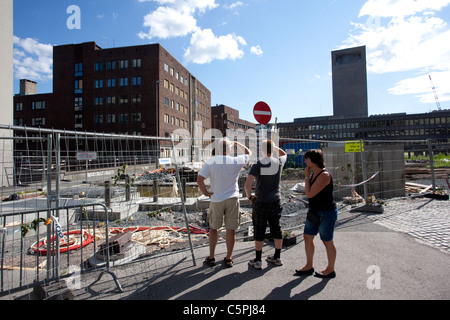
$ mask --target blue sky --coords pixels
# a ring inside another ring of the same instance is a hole
[[[296,118],[333,115],[332,100],[331,51],[361,45],[367,45],[369,115],[403,112],[420,113],[437,110],[429,75],[431,75],[442,109],[450,109],[450,0],[163,0],[14,0],[14,92],[18,93],[19,79],[24,78],[38,81],[38,93],[52,92],[52,46],[93,41],[103,48],[159,43],[165,48],[212,92],[212,105],[223,104],[239,110],[242,119],[254,122],[253,107],[259,100],[268,103],[279,122],[289,122]],[[71,5],[79,7],[79,20],[71,20],[75,11],[66,12]],[[68,28],[68,21],[79,22],[80,29]]]

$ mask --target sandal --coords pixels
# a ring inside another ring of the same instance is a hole
[[[216,262],[215,264],[215,258],[211,258],[207,257],[206,258],[204,262],[206,264],[211,267],[215,266]]]
[[[233,267],[233,261],[232,259],[228,259],[225,257],[223,261],[225,266],[225,267],[229,268]]]

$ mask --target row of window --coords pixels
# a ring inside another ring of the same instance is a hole
[[[125,69],[129,68],[129,62],[130,60],[118,60],[120,61],[115,61],[99,62],[95,62],[94,66],[95,70],[95,71],[114,70],[115,70],[117,66],[119,69]],[[75,63],[74,68],[75,76],[82,76],[83,74],[83,63],[79,62],[81,63]],[[142,67],[142,59],[138,58],[136,59],[131,59],[131,65],[134,68],[138,68]]]
[[[179,96],[183,99],[187,101],[188,101],[189,97],[188,93],[184,91],[177,86],[167,80],[164,80],[164,88],[175,94]]]
[[[293,133],[286,135],[281,136],[285,138],[306,139],[336,139],[363,138],[390,138],[413,137],[419,138],[425,136],[446,135],[450,135],[450,128],[431,128],[429,129],[399,130],[380,130],[368,132],[361,132],[357,133],[351,132],[345,132],[322,134],[317,134]]]
[[[188,129],[189,127],[189,122],[186,120],[181,119],[176,117],[165,114],[164,117],[164,122],[167,124],[171,124],[176,126],[179,127]]]
[[[285,132],[294,131],[317,130],[343,130],[348,129],[371,128],[394,127],[412,126],[425,125],[429,125],[450,124],[450,117],[437,117],[435,118],[416,119],[398,120],[382,120],[357,123],[330,124],[328,125],[300,125],[296,126],[280,127],[280,131]]]
[[[118,79],[117,83],[120,87],[124,87],[129,85],[129,78],[125,77],[123,78]],[[134,86],[141,86],[142,84],[142,77],[138,76],[136,77],[132,77],[132,82],[130,83]],[[116,87],[116,79],[114,78],[110,78],[105,81],[108,88],[111,88]],[[104,87],[104,80],[102,79],[98,79],[100,80],[95,80],[95,88],[99,89]]]
[[[41,126],[45,126],[46,121],[45,117],[41,117],[37,118],[32,118],[32,126],[38,127]],[[23,126],[24,124],[24,123],[23,119],[19,118],[15,118],[14,121],[14,125],[19,126]]]
[[[127,95],[120,95],[118,100],[117,102],[116,96],[107,96],[105,100],[104,97],[95,97],[94,102],[95,106],[101,106],[105,104],[106,101],[106,105],[116,105],[118,101],[120,105],[124,105],[129,103],[129,96]],[[135,95],[131,95],[131,100],[133,104],[140,104],[142,101],[142,96],[139,94]],[[77,107],[77,102],[75,106]]]
[[[45,110],[46,105],[46,101],[33,101],[31,106],[32,110]],[[23,111],[23,103],[21,102],[17,102],[16,105],[15,111]]]
[[[118,123],[128,123],[130,119],[132,123],[137,123],[141,122],[142,118],[141,113],[132,113],[131,116],[131,120],[130,118],[130,114],[126,113],[120,113],[117,118],[115,114],[99,115],[95,115],[94,118],[94,123],[96,124],[109,123],[116,123],[116,117]]]
[[[173,67],[168,67],[170,66],[166,63],[164,63],[164,70],[172,76],[174,77],[186,86],[188,86],[188,79],[184,77],[177,71],[175,71]]]

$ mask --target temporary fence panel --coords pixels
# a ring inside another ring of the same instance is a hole
[[[15,127],[14,147],[14,185],[2,188],[2,200],[8,200],[0,203],[0,212],[4,244],[3,249],[5,260],[12,252],[9,246],[16,246],[17,241],[9,240],[10,225],[16,226],[13,235],[30,223],[35,227],[37,221],[47,220],[46,209],[51,208],[63,212],[83,202],[83,207],[78,209],[79,223],[105,227],[106,214],[89,205],[100,202],[108,208],[109,225],[105,230],[112,236],[123,233],[131,234],[132,249],[126,251],[126,257],[122,257],[123,252],[113,257],[108,270],[113,276],[116,283],[105,290],[120,288],[121,278],[157,276],[180,261],[190,256],[195,264],[192,241],[205,241],[207,230],[189,225],[185,208],[192,211],[195,206],[184,194],[193,195],[192,186],[195,174],[189,165],[181,165],[177,157],[180,150],[187,153],[191,151],[175,147],[172,138],[159,138],[75,132]],[[23,259],[13,259],[16,264],[8,266],[3,258],[2,265],[10,269],[37,270],[36,275],[40,279],[54,279],[48,275],[42,276],[42,253],[33,266],[20,264]],[[9,287],[2,286],[2,295],[31,284],[22,280],[16,281],[10,278],[14,275],[9,273],[1,278]],[[83,284],[87,286],[98,276],[82,268]],[[16,254],[30,261],[29,243]],[[66,212],[67,226],[73,226],[74,214]],[[92,260],[88,253],[79,251],[84,264]],[[59,262],[58,258],[48,251],[49,259]],[[198,213],[194,219],[202,220],[202,215]],[[10,221],[11,216],[28,218],[15,218]],[[125,265],[133,265],[128,271]],[[109,271],[114,268],[122,271]],[[100,230],[95,237],[100,237]],[[49,240],[54,239],[47,234]],[[99,265],[105,265],[100,260]]]

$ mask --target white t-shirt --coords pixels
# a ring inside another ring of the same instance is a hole
[[[224,155],[219,155],[208,159],[199,174],[206,179],[210,177],[210,182],[211,192],[214,194],[210,197],[212,202],[221,202],[234,197],[239,197],[238,177],[241,170],[249,161],[249,155],[245,154],[246,155],[240,155],[236,157],[232,157]]]

